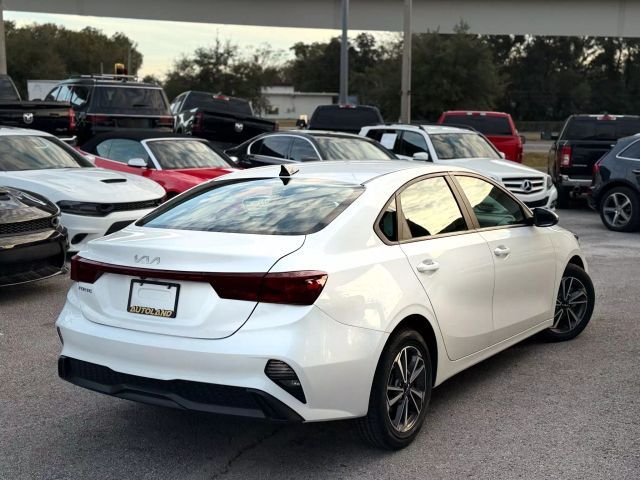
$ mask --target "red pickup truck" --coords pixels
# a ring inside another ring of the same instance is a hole
[[[521,163],[523,159],[523,145],[525,141],[524,137],[520,136],[509,113],[499,112],[471,111],[448,111],[441,114],[438,123],[447,125],[468,126],[483,134],[499,151],[504,153],[506,159]]]

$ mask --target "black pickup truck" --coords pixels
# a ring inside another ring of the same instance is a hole
[[[362,127],[385,123],[378,108],[373,106],[364,105],[336,104],[330,105],[319,105],[314,111],[308,124],[299,126],[305,126],[310,130],[324,130],[358,134]]]
[[[554,140],[548,155],[548,172],[552,177],[558,192],[558,205],[566,208],[573,193],[583,193],[589,191],[592,184],[594,164],[613,147],[618,139],[640,132],[640,116],[600,114],[602,115],[573,115],[568,118],[559,134],[543,135],[543,139]]]
[[[52,101],[23,101],[12,80],[8,75],[0,75],[0,125],[34,129],[50,133],[57,136],[66,141],[70,141],[73,136],[75,119],[69,103]]]
[[[187,91],[177,96],[173,101],[170,108],[175,118],[175,131],[207,139],[226,149],[241,143],[260,134],[277,130],[277,123],[264,119],[255,116],[250,104],[247,100],[224,95],[198,91]]]

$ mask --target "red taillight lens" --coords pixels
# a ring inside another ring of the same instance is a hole
[[[101,264],[81,257],[76,254],[71,260],[70,277],[73,281],[93,284],[103,273],[99,268]]]
[[[198,133],[202,132],[204,123],[203,118],[203,113],[201,112],[197,112],[194,117],[194,118],[192,126],[192,132],[194,132]]]
[[[69,131],[73,133],[76,129],[76,121],[75,112],[73,108],[69,108]]]
[[[323,289],[328,277],[327,273],[318,271],[300,271],[276,273],[229,273],[207,272],[189,272],[147,269],[107,264],[86,259],[76,255],[71,259],[71,279],[76,282],[95,283],[103,273],[113,273],[123,275],[146,278],[203,282],[210,283],[220,298],[258,302],[298,305],[311,305],[317,300]]]
[[[570,146],[562,146],[560,150],[560,166],[563,167],[570,167],[571,165],[571,158],[572,150]]]
[[[174,117],[172,116],[163,116],[157,119],[156,125],[159,127],[165,127],[173,129],[174,127]]]

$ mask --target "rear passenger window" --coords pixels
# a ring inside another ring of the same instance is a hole
[[[143,145],[139,141],[128,139],[112,139],[109,146],[108,157],[109,159],[123,163],[127,163],[131,158],[141,158],[148,161],[148,155]],[[99,152],[100,145],[96,148]]]
[[[398,132],[395,130],[377,129],[373,129],[366,132],[366,137],[374,140],[382,144],[386,148],[390,150],[395,151],[396,144],[398,136]]]
[[[396,201],[394,197],[388,205],[380,218],[379,222],[378,227],[381,233],[390,241],[394,242],[398,240],[397,223],[397,216]]]
[[[620,153],[617,156],[622,157],[634,159],[640,159],[640,141],[636,141],[629,146]]]
[[[73,86],[72,88],[71,95],[69,100],[74,107],[79,108],[85,105],[88,99],[89,93],[89,88],[84,86]]]
[[[417,153],[423,152],[428,154],[428,149],[426,141],[423,135],[419,133],[410,131],[405,131],[402,135],[400,142],[399,154],[407,156],[412,157]]]
[[[442,176],[423,180],[411,185],[400,193],[400,199],[402,211],[409,234],[403,235],[403,239],[412,239],[462,231],[467,230],[467,225],[455,198],[445,179]]]
[[[290,159],[297,161],[310,160],[320,160],[315,150],[310,142],[306,139],[296,138],[293,142],[290,155],[289,154]]]
[[[481,228],[486,228],[522,224],[525,220],[524,214],[519,204],[505,192],[501,189],[484,180],[475,177],[457,176],[457,179],[464,193],[471,205]]]
[[[287,136],[273,136],[264,138],[259,153],[252,148],[252,153],[258,153],[261,155],[279,158],[287,158],[288,150],[291,143],[291,138]]]

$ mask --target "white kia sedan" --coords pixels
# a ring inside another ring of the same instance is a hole
[[[52,135],[34,130],[0,127],[0,185],[11,187],[40,194],[59,206],[61,213],[61,222],[67,229],[70,242],[70,251],[77,251],[85,246],[88,241],[116,231],[148,213],[162,202],[166,191],[154,181],[134,175],[97,168],[75,150]]]
[[[56,325],[63,343],[58,374],[70,383],[114,396],[153,404],[202,411],[290,421],[320,421],[358,417],[363,436],[378,447],[403,448],[415,438],[423,423],[432,388],[458,372],[536,333],[553,342],[576,337],[588,323],[594,307],[594,290],[576,236],[557,226],[557,215],[542,208],[531,211],[498,183],[465,169],[413,162],[310,162],[235,172],[187,191],[118,233],[91,242],[72,260],[71,275],[74,282]]]

